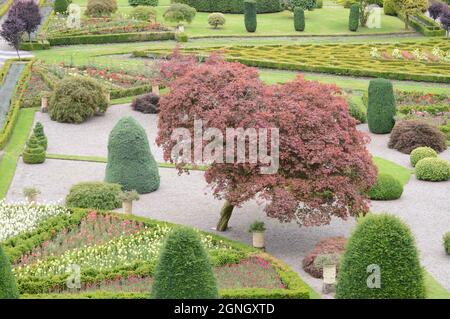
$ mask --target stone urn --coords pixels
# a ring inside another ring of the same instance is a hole
[[[133,213],[133,201],[123,201],[122,204],[122,206],[124,214],[127,214],[132,215]]]
[[[31,204],[36,204],[37,202],[37,194],[31,194],[33,195],[28,195],[26,198],[28,203]]]
[[[185,29],[184,25],[181,25],[181,24],[177,26],[177,31],[180,32],[180,33],[185,31]]]
[[[41,99],[41,112],[43,113],[47,113],[48,111],[48,105],[49,97],[47,96],[42,96]]]
[[[327,294],[332,292],[335,291],[336,281],[336,273],[337,273],[336,269],[336,265],[324,265],[323,268],[323,292]]]
[[[152,93],[159,96],[160,94],[160,88],[158,84],[152,84]]]
[[[253,237],[253,247],[257,248],[262,249],[265,247],[264,236],[264,232],[257,232],[255,231],[252,233]]]

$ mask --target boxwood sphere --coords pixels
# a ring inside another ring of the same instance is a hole
[[[450,164],[448,161],[438,158],[423,158],[416,164],[416,168],[415,172],[417,179],[425,181],[439,182],[440,181],[446,181],[450,179]]]
[[[372,188],[369,195],[372,200],[394,200],[400,198],[403,192],[403,186],[399,180],[388,174],[380,174],[377,178],[376,184]]]
[[[421,160],[425,158],[436,158],[438,155],[436,151],[430,147],[418,147],[411,152],[410,157],[410,161],[412,166],[415,167],[417,163]]]
[[[425,297],[424,279],[414,238],[409,229],[398,217],[386,214],[370,214],[360,220],[348,241],[338,277],[336,291],[336,298],[341,299],[420,299]],[[380,288],[371,288],[367,283],[373,283],[376,274],[371,265],[379,267],[380,275]]]
[[[218,291],[216,282],[210,261],[198,235],[194,230],[185,227],[181,227],[172,231],[167,237],[163,246],[155,272],[154,281],[152,288],[151,297],[155,299],[218,299]]]

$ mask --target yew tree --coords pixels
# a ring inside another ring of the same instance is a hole
[[[233,163],[211,160],[204,176],[216,198],[225,200],[217,230],[225,231],[233,209],[249,200],[257,198],[264,200],[266,214],[283,222],[295,221],[300,225],[307,226],[329,224],[333,215],[345,219],[368,211],[367,193],[375,182],[377,171],[365,146],[367,141],[365,136],[356,130],[356,122],[349,114],[347,104],[337,87],[307,81],[300,77],[284,85],[268,86],[261,82],[257,70],[238,63],[225,62],[216,55],[199,65],[192,60],[190,64],[184,64],[182,69],[170,65],[170,61],[163,65],[161,73],[172,80],[168,81],[169,93],[161,97],[160,106],[159,128],[157,143],[163,148],[165,160],[174,161],[172,151],[179,141],[171,138],[176,128],[185,128],[194,137],[194,120],[202,119],[204,128],[217,128],[225,138],[227,128],[244,128],[266,129],[270,154],[272,145],[271,134],[274,128],[279,129],[279,170],[271,174],[262,174],[261,169],[268,164],[260,161],[256,163],[247,161],[239,162],[235,156]],[[208,146],[209,140],[205,138],[199,146],[191,142],[190,162],[176,162],[180,172],[187,169],[194,161],[196,152],[203,152]],[[226,159],[226,145],[220,151]],[[173,63],[179,66],[179,55]],[[246,137],[246,147],[251,143],[250,139]]]

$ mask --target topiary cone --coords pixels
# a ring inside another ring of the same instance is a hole
[[[360,221],[349,239],[339,272],[336,290],[336,298],[341,299],[419,299],[425,297],[424,279],[414,238],[409,229],[398,217],[386,214],[370,214]]]
[[[17,286],[16,280],[12,271],[11,268],[10,262],[8,258],[4,253],[0,245],[0,299],[19,299],[19,292]]]
[[[149,193],[158,189],[160,184],[160,178],[157,164],[151,152],[147,136],[144,129],[136,120],[131,117],[123,117],[116,125],[110,133],[108,145],[108,163],[106,169],[105,181],[111,183],[117,183],[121,185],[123,189],[128,191],[135,190],[140,194]]]
[[[31,164],[39,164],[45,162],[46,154],[45,150],[44,149],[39,143],[35,135],[32,135],[27,142],[24,150],[22,156],[24,163]]]
[[[37,139],[39,144],[45,149],[43,150],[47,150],[48,145],[48,141],[46,135],[45,137],[44,129],[43,125],[39,122],[37,122],[34,128],[33,133]]]
[[[386,134],[391,132],[395,124],[395,120],[394,117],[396,113],[395,98],[392,83],[385,79],[377,79],[370,81],[368,92],[368,103],[367,118],[370,132],[377,134]]]
[[[169,234],[161,251],[158,263],[156,267],[153,286],[152,285],[151,297],[155,299],[218,299],[218,291],[216,281],[209,259],[197,233],[191,229],[185,227],[176,229]]]

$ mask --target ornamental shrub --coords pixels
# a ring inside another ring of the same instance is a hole
[[[54,3],[54,9],[56,13],[66,13],[67,11],[68,6],[70,5],[72,1],[70,0],[55,0]]]
[[[132,102],[131,107],[135,110],[141,112],[145,114],[155,114],[159,112],[159,102],[160,98],[157,94],[151,93],[146,93],[148,94],[141,95],[135,98]]]
[[[449,232],[444,235],[443,240],[444,248],[447,254],[450,254],[450,232]]]
[[[305,29],[305,16],[304,9],[300,8],[301,7],[296,7],[294,10],[294,26],[296,31],[304,31]]]
[[[11,266],[9,259],[5,254],[0,244],[0,299],[19,299],[19,293],[15,277],[12,271]]]
[[[348,100],[348,105],[349,111],[351,116],[360,123],[366,123],[367,119],[367,112],[365,107],[362,103],[358,103],[354,101],[350,100],[349,102]]]
[[[421,160],[425,158],[435,158],[438,156],[436,151],[433,149],[429,147],[418,147],[411,152],[410,157],[410,161],[412,166],[415,167],[417,163]]]
[[[247,32],[255,32],[257,28],[257,19],[256,2],[253,0],[245,0],[244,3],[245,25]]]
[[[195,8],[198,12],[210,12],[233,13],[244,13],[244,0],[172,0],[171,2],[183,3]],[[278,12],[282,11],[280,0],[256,0],[257,13],[269,13]]]
[[[117,11],[118,8],[116,0],[88,0],[85,15],[91,17],[108,17],[110,16]]]
[[[24,150],[22,154],[22,158],[24,162],[24,163],[31,164],[40,164],[44,162],[45,162],[46,157],[46,153],[44,149],[39,143],[38,139],[33,135],[31,135],[27,142]]]
[[[151,152],[147,136],[145,130],[136,120],[131,117],[123,117],[116,125],[110,133],[108,144],[108,163],[106,169],[106,174],[105,181],[111,183],[117,183],[121,185],[123,189],[128,191],[135,190],[140,194],[149,193],[158,189],[160,184],[160,179],[157,164]]]
[[[415,172],[417,179],[425,181],[430,181],[434,182],[445,181],[450,180],[450,162],[439,158],[425,158],[417,162]]]
[[[137,20],[144,21],[156,21],[157,13],[155,8],[139,5],[132,9],[130,13],[130,17]]]
[[[218,291],[215,277],[207,254],[202,244],[199,235],[193,230],[185,227],[181,227],[172,231],[167,237],[163,246],[155,272],[151,295],[152,299],[218,299]]]
[[[359,24],[360,6],[357,4],[353,4],[350,9],[349,20],[349,30],[355,32],[358,30]]]
[[[303,8],[301,9],[312,11],[316,6],[316,0],[291,0],[292,5],[294,9],[298,7]]]
[[[163,15],[163,16],[166,21],[180,23],[184,21],[188,23],[192,22],[196,14],[196,9],[189,6],[189,5],[177,3],[174,3],[167,9]]]
[[[223,26],[225,24],[226,20],[224,14],[220,13],[211,13],[208,17],[208,24],[215,28],[216,30],[219,26]]]
[[[398,217],[386,214],[370,214],[360,220],[349,239],[343,259],[337,281],[336,294],[336,299],[420,299],[425,298],[425,291],[423,273],[419,260],[414,238],[409,229]],[[381,278],[380,288],[369,287],[368,282],[377,286],[376,275],[372,281],[370,274],[376,272],[369,265],[377,265],[381,272]]]
[[[33,130],[33,134],[36,138],[38,142],[42,147],[45,150],[47,150],[48,145],[48,141],[46,136],[44,132],[44,128],[42,124],[43,123],[37,122]]]
[[[322,268],[315,266],[315,260],[317,256],[328,254],[335,254],[342,255],[345,249],[345,245],[347,241],[345,237],[328,237],[320,240],[311,251],[309,251],[302,261],[302,266],[303,270],[315,278],[323,278],[323,273]],[[337,270],[339,271],[340,265],[338,265]]]
[[[403,192],[403,186],[401,182],[392,176],[388,174],[380,174],[377,178],[376,184],[374,185],[369,193],[370,199],[375,200],[392,200],[399,199]]]
[[[155,7],[158,6],[159,2],[159,0],[128,0],[129,5],[134,7],[139,6],[151,6]]]
[[[108,105],[106,94],[107,94],[106,90],[96,81],[89,78],[77,76],[73,77],[69,76],[59,82],[51,97],[49,104],[48,111],[51,119],[59,122],[68,123],[81,123],[92,117],[97,113],[102,113],[106,112]]]
[[[396,114],[395,100],[392,83],[388,80],[384,79],[376,79],[370,81],[368,92],[368,105],[367,118],[370,132],[377,134],[383,134],[390,133],[395,123],[394,117]]]
[[[316,0],[316,8],[318,9],[322,9],[323,7],[323,0]]]
[[[112,210],[121,207],[121,201],[118,199],[121,191],[121,186],[118,184],[99,182],[84,182],[72,186],[65,200],[66,206],[70,207],[91,209],[108,210]]]
[[[383,10],[386,15],[396,16],[397,14],[397,12],[395,6],[395,0],[384,0]]]
[[[446,136],[436,127],[425,122],[412,120],[407,121],[402,121],[396,124],[391,134],[388,146],[401,152],[406,154],[410,154],[415,149],[419,147],[430,147],[439,153],[443,151],[447,148]]]
[[[176,32],[175,35],[175,40],[178,42],[188,42],[189,38],[187,33],[185,32]]]

